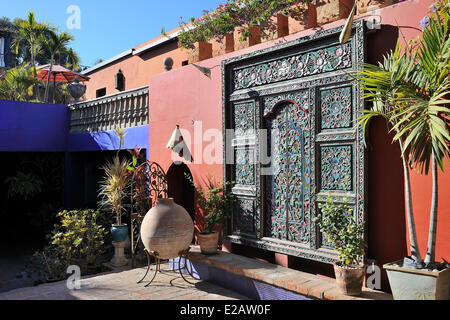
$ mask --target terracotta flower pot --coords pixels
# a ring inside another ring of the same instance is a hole
[[[194,230],[193,222],[188,212],[182,207],[176,204],[172,198],[167,199],[158,199],[157,205],[150,210],[146,215],[141,226],[141,239],[146,249],[150,252],[155,251],[160,259],[172,259],[178,257],[182,251],[188,249],[192,241]]]
[[[366,265],[350,266],[341,266],[340,262],[334,263],[334,269],[337,283],[338,287],[343,294],[351,296],[357,296],[361,294],[366,269]]]
[[[217,232],[213,232],[215,233],[207,233],[209,234],[203,233],[199,233],[197,234],[198,238],[198,240],[202,254],[209,255],[216,254],[217,252],[219,233]]]

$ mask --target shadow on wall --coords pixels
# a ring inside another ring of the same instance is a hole
[[[367,48],[371,48],[367,52],[367,63],[374,64],[378,65],[378,62],[383,60],[383,55],[390,51],[395,49],[398,38],[400,40],[403,47],[406,45],[403,40],[398,27],[393,25],[382,24],[377,32],[372,33],[367,36]],[[400,26],[400,28],[413,28],[411,27],[404,27]]]

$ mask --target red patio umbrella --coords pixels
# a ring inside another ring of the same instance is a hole
[[[52,66],[52,69],[50,78],[50,82],[53,82],[53,87],[55,92],[55,87],[56,83],[70,83],[74,82],[75,78],[78,78],[81,82],[89,81],[89,77],[88,77],[57,64]],[[50,64],[37,67],[37,76],[38,78],[47,82],[50,69]]]
[[[53,65],[50,80],[51,82],[64,83],[70,83],[74,81],[75,77],[78,77],[79,80],[83,82],[85,81],[89,81],[89,77],[88,77],[59,65]],[[38,66],[37,69],[37,75],[39,79],[47,81],[50,67],[50,63],[46,65]]]

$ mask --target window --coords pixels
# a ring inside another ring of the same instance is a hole
[[[101,88],[103,89],[98,89],[96,92],[96,97],[98,98],[102,97],[106,95],[106,88]]]
[[[189,61],[187,60],[182,62],[182,66],[186,66],[189,65]]]
[[[125,78],[121,69],[119,69],[119,70],[115,77],[115,88],[120,91],[124,91],[125,89]]]
[[[6,66],[5,59],[5,38],[1,37],[0,40],[0,67],[4,67]]]

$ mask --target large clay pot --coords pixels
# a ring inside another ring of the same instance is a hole
[[[178,257],[181,251],[188,249],[192,241],[194,230],[193,222],[187,211],[182,207],[176,204],[172,198],[167,199],[158,199],[157,205],[150,210],[146,215],[141,226],[141,239],[148,252],[156,251],[159,259],[172,259]]]
[[[356,266],[347,266],[343,267],[339,262],[334,264],[334,268],[336,280],[339,289],[343,294],[351,296],[357,296],[361,294],[366,268],[364,265]]]

